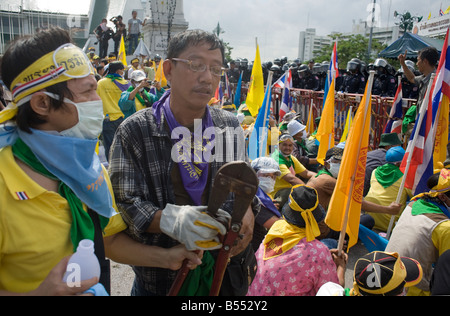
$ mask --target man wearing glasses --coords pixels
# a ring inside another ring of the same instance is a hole
[[[218,235],[226,233],[226,227],[205,213],[213,180],[219,168],[228,162],[247,159],[245,153],[245,141],[243,131],[234,115],[224,111],[209,108],[208,104],[221,80],[224,62],[224,45],[215,35],[199,30],[189,30],[174,37],[169,44],[167,58],[164,62],[165,75],[171,87],[153,107],[138,112],[122,124],[116,133],[111,152],[110,173],[117,203],[129,228],[128,233],[136,240],[148,245],[168,247],[182,243],[190,250],[215,250],[221,247]],[[167,295],[176,275],[174,271],[133,267],[136,274],[132,295]],[[236,258],[247,249],[253,234],[254,215],[249,208],[243,222],[243,227],[240,232],[242,238],[231,253]],[[229,218],[232,210],[232,198],[220,209],[222,217]],[[205,253],[204,260],[209,253]]]

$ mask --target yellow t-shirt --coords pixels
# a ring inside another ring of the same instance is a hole
[[[293,167],[289,168],[284,164],[280,164],[280,168],[281,174],[279,177],[277,177],[274,189],[274,191],[270,194],[274,196],[279,190],[287,188],[291,188],[293,186],[288,182],[286,181],[282,178],[289,174],[297,175],[305,171],[306,169],[295,157],[291,155],[291,158],[293,162]]]
[[[437,250],[440,257],[445,251],[450,250],[450,221],[445,221],[436,226],[432,233],[432,236],[431,236],[433,243]],[[412,287],[408,289],[407,296],[430,296],[432,292],[422,290],[417,287]]]
[[[111,121],[115,121],[120,118],[124,118],[125,116],[118,105],[122,92],[110,78],[103,78],[98,82],[97,93],[100,97],[102,99],[104,115],[108,115],[110,120]],[[125,86],[128,82],[122,78],[117,80],[121,84]]]
[[[24,293],[36,289],[47,276],[50,271],[65,257],[73,253],[73,246],[70,239],[70,231],[72,219],[68,202],[57,193],[46,190],[30,178],[16,163],[10,146],[0,149],[0,208],[0,290],[4,290],[19,293]],[[127,228],[121,216],[117,214],[111,218],[108,225],[105,229],[105,237],[113,235]],[[111,184],[109,178],[105,177],[111,192]]]
[[[396,201],[397,197],[403,178],[401,178],[393,184],[387,188],[384,188],[377,180],[374,171],[371,177],[370,189],[364,200],[375,203],[382,206],[389,206],[391,203]],[[375,219],[375,224],[374,228],[381,231],[386,232],[388,229],[392,216],[388,214],[378,213],[373,213],[367,212]],[[400,200],[400,204],[404,206],[399,214],[395,217],[395,221],[394,223],[398,221],[401,214],[406,206],[407,200],[412,197],[412,193],[410,189],[405,188],[403,192]]]

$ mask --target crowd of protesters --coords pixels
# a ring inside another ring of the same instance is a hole
[[[241,296],[350,295],[355,296],[450,295],[448,263],[450,247],[450,181],[449,160],[440,162],[441,167],[428,181],[429,191],[414,197],[407,191],[399,204],[394,200],[404,173],[399,168],[407,138],[397,134],[384,134],[375,159],[367,162],[371,167],[362,208],[361,223],[377,233],[386,231],[386,217],[399,216],[387,249],[369,253],[358,259],[354,268],[354,284],[347,289],[344,277],[349,255],[336,249],[339,232],[332,231],[324,221],[338,176],[345,143],[339,143],[328,151],[323,165],[318,163],[316,133],[307,133],[304,119],[295,112],[288,113],[280,123],[271,117],[271,134],[276,135],[275,152],[250,162],[245,149],[254,120],[245,105],[217,104],[212,98],[226,70],[230,81],[236,83],[241,75],[247,79],[252,66],[242,60],[231,61],[225,69],[225,45],[213,34],[199,30],[189,30],[172,37],[165,61],[158,56],[134,56],[129,67],[116,60],[118,53],[106,57],[103,45],[99,57],[92,47],[87,55],[74,45],[66,30],[51,28],[10,44],[1,60],[1,77],[9,97],[0,99],[0,222],[0,295],[107,295],[111,292],[109,278],[109,259],[132,266],[135,276],[131,294],[137,296],[164,296],[170,293],[184,261],[191,270],[180,293],[187,295],[207,295],[213,281],[211,275],[222,250],[222,236],[228,234],[236,197],[230,193],[215,217],[209,215],[207,206],[217,173],[227,162],[246,161],[259,179],[258,191],[246,210],[220,288],[220,296]],[[367,69],[377,70],[379,95],[392,96],[397,84],[394,71],[385,60],[377,59],[372,66],[352,59],[336,91],[361,94],[360,84],[365,87]],[[93,239],[102,271],[101,277],[83,280],[76,288],[62,281],[69,258],[83,239]],[[321,79],[329,64],[303,63],[283,58],[263,65],[264,72],[271,70],[279,77],[289,68],[295,75],[294,88],[322,90]],[[404,79],[417,88],[414,97],[420,98],[429,69],[436,66],[438,57],[427,49],[419,53],[419,76],[403,56],[399,57]],[[223,136],[227,150],[215,152],[215,159],[172,159],[186,147],[188,156],[208,151]],[[216,131],[214,137],[198,142],[194,135],[203,135],[212,128]],[[165,83],[154,79],[158,65],[164,66]],[[129,27],[129,35],[134,40],[136,33]],[[79,62],[68,66],[75,57]],[[146,24],[137,19],[136,26]],[[101,149],[105,159],[98,157]]]

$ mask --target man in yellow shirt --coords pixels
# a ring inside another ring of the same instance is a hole
[[[119,106],[119,102],[122,92],[127,91],[131,84],[123,78],[124,72],[124,66],[122,62],[118,61],[115,61],[109,64],[109,74],[98,82],[97,92],[103,103],[103,110],[105,117],[103,124],[102,137],[103,135],[103,143],[105,150],[106,159],[109,161],[109,154],[111,145],[116,131],[118,127],[123,121],[125,116]]]
[[[450,249],[450,170],[443,168],[440,172],[435,174],[429,178],[427,185],[430,191],[412,198],[413,202],[408,205],[403,212],[392,234],[386,249],[387,252],[397,252],[402,256],[409,256],[417,260],[422,266],[424,275],[422,280],[417,286],[409,289],[407,296],[426,296],[430,295],[430,283],[434,265],[438,260],[440,256]]]
[[[165,249],[138,244],[123,232],[127,227],[118,213],[107,172],[100,162],[95,150],[102,127],[103,111],[100,99],[96,92],[97,84],[91,64],[81,49],[72,44],[68,32],[58,28],[50,28],[27,38],[22,38],[13,43],[6,51],[1,64],[2,78],[13,94],[13,103],[6,109],[0,112],[0,196],[0,295],[78,295],[93,287],[104,286],[108,289],[109,263],[105,257],[124,264],[162,267],[175,270],[180,268],[184,259],[189,258],[192,267],[200,263],[197,255],[182,248]],[[62,281],[69,257],[84,238],[95,241],[96,255],[100,262],[101,274],[100,279],[81,280],[78,287]]]
[[[305,184],[302,179],[308,180],[317,174],[306,169],[292,154],[294,150],[295,142],[292,136],[285,134],[279,138],[279,149],[273,153],[272,158],[279,163],[280,167],[281,175],[277,177],[274,190],[271,194],[274,198],[275,201],[279,203],[279,209],[281,209],[287,201],[291,190],[294,185]]]
[[[377,167],[373,172],[371,178],[370,189],[364,200],[388,207],[392,202],[396,201],[403,178],[403,174],[399,168],[406,150],[401,147],[393,147],[386,152],[386,160],[388,163],[382,166]],[[370,212],[366,213],[374,220],[374,229],[386,232],[388,229],[392,215],[396,215],[395,222],[399,219],[401,213],[406,206],[408,200],[412,197],[412,193],[410,189],[405,188],[402,193],[400,203],[403,206],[400,213],[396,214],[376,213]],[[370,228],[371,227],[365,224],[367,220],[366,215],[362,215],[361,222],[365,226]]]

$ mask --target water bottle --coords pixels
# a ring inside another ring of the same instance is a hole
[[[101,271],[99,262],[94,252],[94,241],[86,239],[80,242],[75,253],[71,257],[67,266],[66,272],[63,278],[63,281],[74,286],[79,286],[80,282],[90,279],[94,277],[100,278],[100,273]]]

